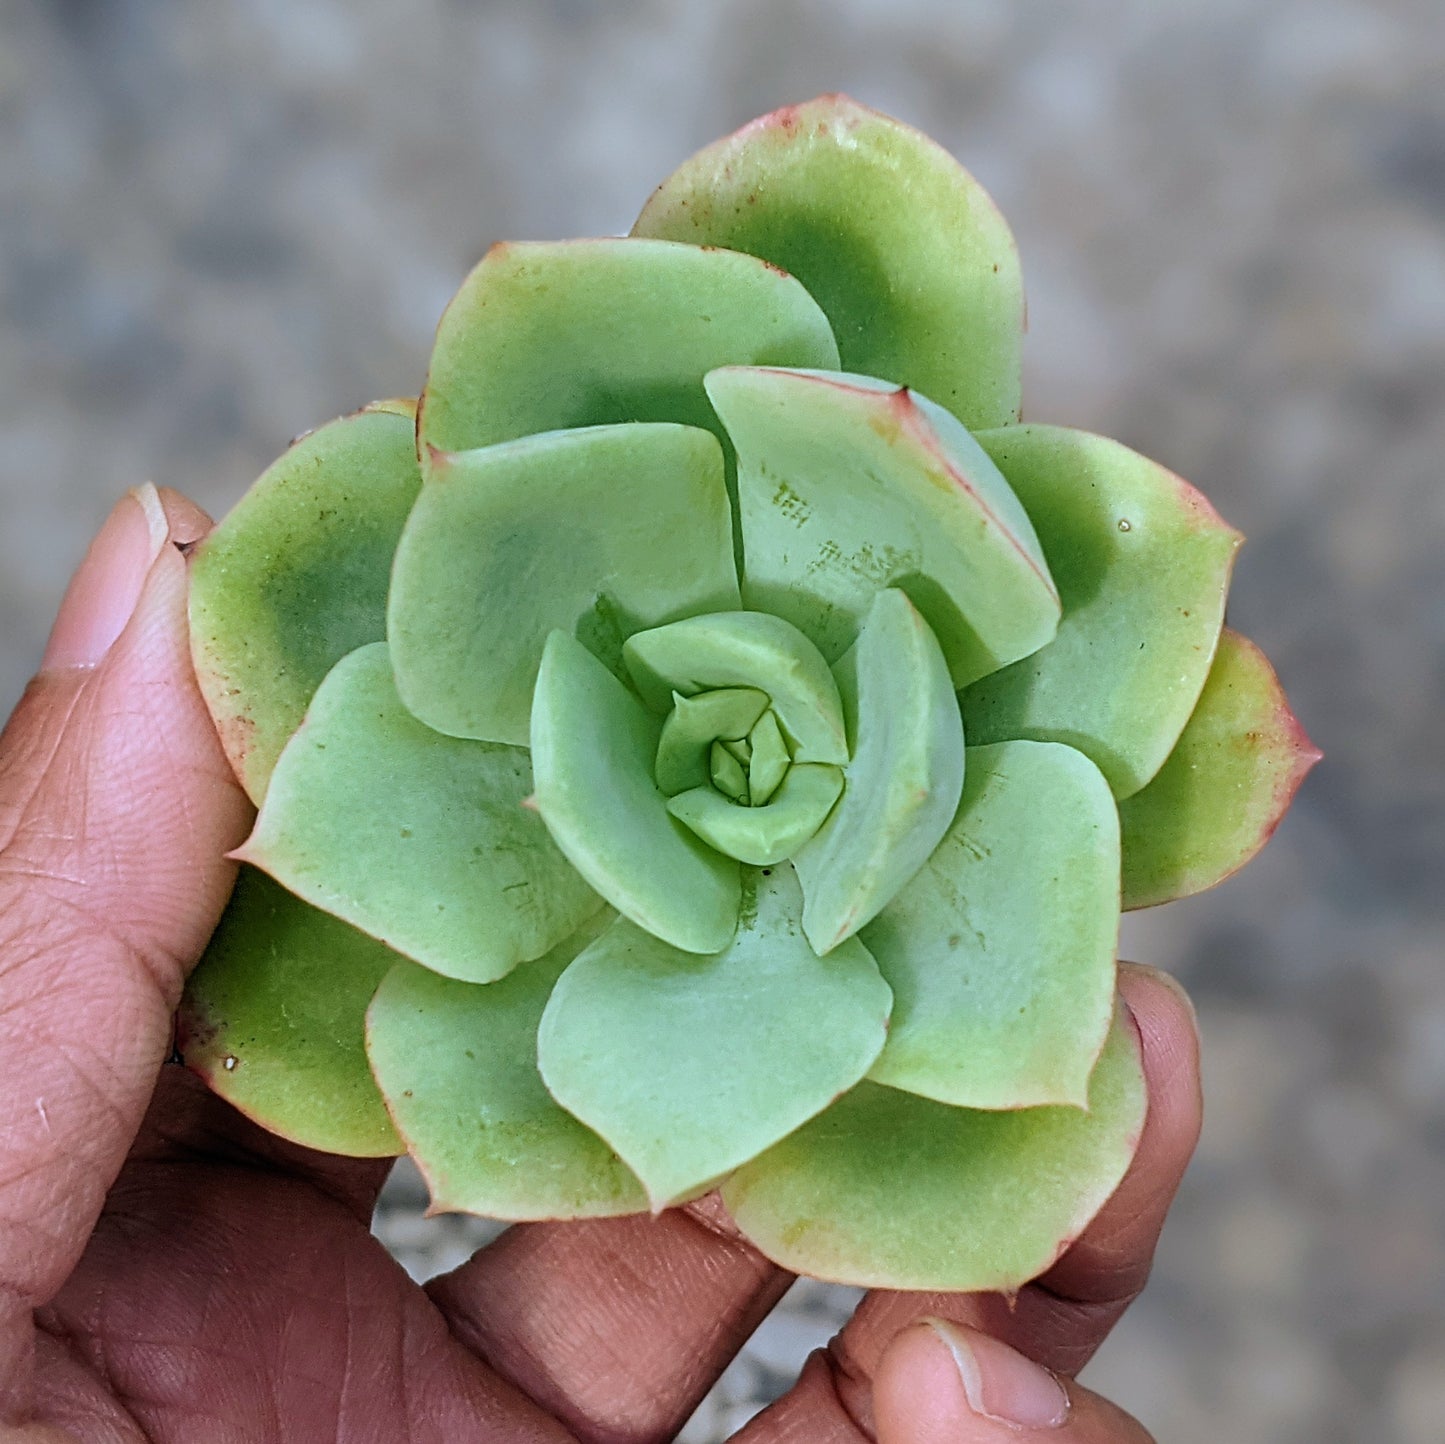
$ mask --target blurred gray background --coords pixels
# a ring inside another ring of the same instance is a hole
[[[415,391],[439,309],[489,242],[623,231],[652,186],[697,146],[777,104],[840,88],[929,130],[983,179],[1017,229],[1030,295],[1026,412],[1116,435],[1194,479],[1245,533],[1230,619],[1265,645],[1327,759],[1261,861],[1212,895],[1129,921],[1131,952],[1176,970],[1198,997],[1206,1046],[1209,1123],[1147,1294],[1089,1372],[1170,1444],[1318,1444],[1445,1439],[1445,565],[1445,8],[1436,0],[1158,0],[1142,4],[997,0],[518,0],[252,0],[0,0],[0,713],[19,696],[71,567],[121,489],[149,477],[222,512],[293,433],[375,396]],[[850,1296],[812,1287],[798,1290],[687,1432],[699,1444],[741,1420],[830,1329]],[[419,1194],[401,1178],[378,1226],[416,1272],[452,1262],[475,1236],[458,1220],[419,1221]]]

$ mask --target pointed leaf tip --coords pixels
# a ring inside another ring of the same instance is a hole
[[[1258,853],[1277,828],[1305,777],[1323,756],[1294,715],[1270,663],[1255,644],[1226,627],[1198,703],[1172,754],[1149,786],[1121,803],[1124,905],[1132,910],[1201,892],[1233,874]]]

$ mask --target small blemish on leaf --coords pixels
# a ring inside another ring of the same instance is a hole
[[[404,839],[410,839],[413,835],[413,830],[408,827],[402,827],[400,830],[400,836]]]
[[[1126,518],[1120,518],[1117,524],[1119,532],[1128,532],[1132,530],[1132,523]]]
[[[230,1072],[235,1070],[238,1065],[238,1058],[234,1055],[227,1055],[223,1060],[223,1067],[225,1071]]]

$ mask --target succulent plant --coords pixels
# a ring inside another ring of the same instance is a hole
[[[781,1265],[828,1279],[911,1288],[1013,1288],[1040,1272],[1101,1206],[1128,1166],[1146,1110],[1136,1039],[1115,998],[1119,912],[1207,888],[1262,846],[1316,756],[1257,649],[1221,626],[1238,536],[1186,482],[1115,441],[1018,419],[1023,298],[1013,239],[978,183],[924,135],[839,96],[765,116],[688,161],[653,195],[629,238],[496,245],[443,314],[421,402],[379,402],[297,440],[195,554],[191,619],[197,672],[227,752],[259,812],[232,903],[186,994],[177,1029],[184,1060],[240,1109],[292,1140],[351,1155],[413,1154],[439,1208],[528,1220],[662,1210],[718,1188],[742,1231]]]

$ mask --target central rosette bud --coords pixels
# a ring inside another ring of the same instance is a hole
[[[745,864],[768,865],[788,859],[819,830],[843,792],[847,747],[841,700],[831,671],[814,645],[793,625],[768,614],[739,611],[713,614],[646,631],[629,639],[623,659],[646,702],[668,708],[656,753],[655,778],[670,813],[710,847]]]

